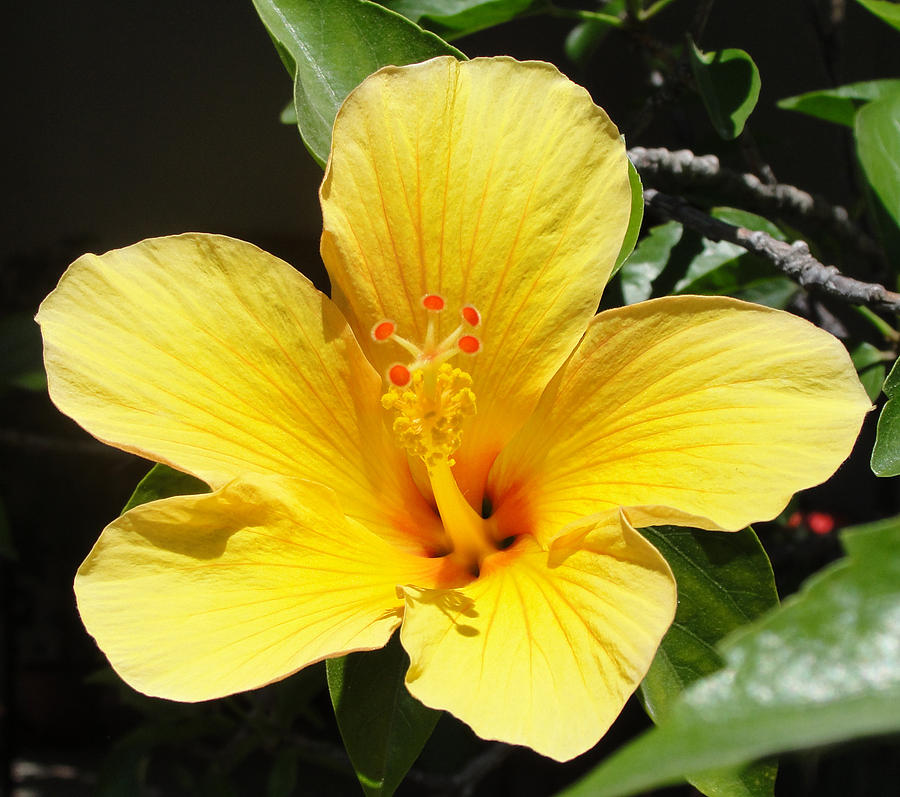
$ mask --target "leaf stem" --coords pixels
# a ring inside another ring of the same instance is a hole
[[[853,308],[874,327],[879,331],[886,340],[895,344],[900,342],[900,332],[866,306],[857,305]]]
[[[660,12],[666,7],[671,4],[675,0],[658,0],[642,12],[640,17],[642,21],[648,20]]]
[[[550,15],[555,17],[577,19],[583,21],[592,21],[601,22],[610,26],[620,28],[624,26],[624,20],[616,15],[579,9],[573,9],[556,6],[551,3],[546,8],[546,12]]]

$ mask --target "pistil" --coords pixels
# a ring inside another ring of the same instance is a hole
[[[475,355],[481,348],[480,339],[469,332],[481,324],[481,316],[474,307],[467,305],[460,312],[462,323],[441,341],[436,340],[436,317],[444,308],[444,299],[436,294],[427,294],[422,301],[423,308],[429,313],[424,343],[419,346],[398,335],[394,322],[385,319],[372,329],[372,338],[379,343],[394,342],[414,356],[410,364],[397,363],[390,367],[386,376],[390,387],[382,398],[382,405],[395,413],[392,428],[397,442],[412,457],[420,459],[424,463],[432,493],[455,559],[472,573],[477,573],[484,558],[496,550],[491,521],[484,519],[471,506],[462,493],[451,470],[455,463],[452,456],[459,447],[464,423],[476,410],[471,376],[447,361],[458,354]]]
[[[484,558],[497,550],[488,527],[489,523],[472,508],[461,492],[446,460],[441,460],[428,468],[428,475],[442,523],[452,545],[454,557],[462,561],[465,566],[477,570]]]

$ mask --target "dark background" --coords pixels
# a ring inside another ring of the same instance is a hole
[[[317,253],[320,218],[315,192],[322,173],[305,151],[295,128],[279,124],[278,114],[290,97],[290,82],[249,0],[128,3],[88,0],[83,2],[23,3],[6,12],[3,73],[6,89],[4,207],[0,240],[0,314],[32,314],[70,262],[85,251],[102,252],[146,237],[192,230],[224,233],[252,241],[292,263],[327,288]],[[43,392],[0,387],[0,493],[18,559],[1,559],[3,691],[0,697],[0,767],[15,759],[20,794],[137,794],[141,756],[122,759],[120,739],[147,724],[148,708],[127,689],[85,680],[105,663],[78,620],[70,587],[75,570],[106,523],[117,515],[149,464],[99,445],[54,409]],[[893,31],[850,1],[843,33],[831,38],[813,22],[829,2],[719,0],[700,44],[708,49],[737,45],[752,54],[762,74],[762,95],[751,122],[754,138],[780,180],[822,193],[840,205],[859,192],[847,133],[835,127],[775,108],[775,99],[850,81],[897,76],[900,60]],[[634,138],[629,130],[648,94],[639,41],[612,34],[585,70],[566,62],[561,45],[571,22],[541,18],[516,22],[456,42],[469,55],[505,54],[551,60],[584,85],[619,124],[631,145],[688,147],[699,153],[714,151],[743,170],[741,148],[716,139],[697,99],[686,95]],[[881,740],[829,753],[791,757],[783,769],[781,794],[875,795],[897,778],[896,747]],[[306,767],[329,756],[309,743],[337,740],[317,671],[290,694],[276,689],[234,704],[236,713],[272,710],[283,702],[307,700],[318,720],[300,719],[291,726],[304,750],[297,793],[359,793],[339,762],[323,768],[336,773],[322,780]],[[833,486],[804,497],[805,508],[832,511],[842,523],[870,520],[897,511],[896,482],[867,477],[865,462],[872,431],[867,429],[858,453]],[[482,794],[545,794],[571,779],[590,759],[561,769],[525,751],[515,751],[483,783]],[[786,539],[774,530],[771,548],[784,592],[840,552],[834,536]],[[426,752],[424,765],[449,771],[482,747],[455,724],[444,720]],[[236,787],[238,794],[259,794],[278,758],[277,739],[253,753]],[[215,735],[172,751],[161,740],[155,748],[190,771],[207,766],[217,744]],[[652,33],[667,42],[680,40],[695,3],[681,0],[654,21]],[[183,794],[184,784],[151,756],[147,778],[159,794]],[[631,705],[602,748],[610,750],[646,723],[638,705]],[[407,793],[438,793],[440,784],[419,778]],[[194,715],[214,725],[214,715],[202,707]],[[213,778],[203,788],[223,794]],[[177,714],[174,724],[190,722],[189,714]]]

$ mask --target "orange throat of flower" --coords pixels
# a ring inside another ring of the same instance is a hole
[[[451,551],[449,555],[470,572],[477,573],[484,558],[498,550],[493,521],[477,513],[462,494],[451,469],[455,462],[452,455],[460,447],[465,420],[476,413],[476,399],[469,374],[448,361],[458,354],[475,355],[481,349],[481,341],[472,333],[481,323],[480,313],[469,304],[461,309],[462,323],[441,341],[436,340],[436,318],[445,308],[445,299],[435,294],[426,294],[421,304],[428,313],[428,323],[424,343],[419,346],[397,335],[395,324],[388,320],[379,322],[372,330],[372,338],[378,343],[395,342],[412,355],[410,363],[394,363],[387,371],[388,390],[382,397],[382,406],[394,414],[392,429],[397,443],[412,458],[421,460],[426,469],[429,483]]]

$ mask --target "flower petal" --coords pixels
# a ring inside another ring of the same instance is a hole
[[[401,553],[342,514],[331,491],[315,483],[258,476],[254,481],[232,482],[213,494],[172,498],[139,506],[108,526],[79,571],[75,584],[79,611],[86,627],[124,680],[143,693],[184,701],[204,700],[262,686],[325,657],[383,646],[401,620],[402,603],[396,596],[396,584],[439,582],[440,561]]]
[[[423,341],[427,316],[420,302],[427,292],[443,295],[447,308],[440,317],[440,333],[447,334],[460,323],[459,310],[467,303],[481,311],[481,353],[461,366],[472,373],[479,409],[457,460],[484,468],[533,407],[543,387],[573,349],[594,311],[622,242],[631,210],[625,148],[614,125],[583,89],[570,82],[550,64],[498,58],[462,62],[446,57],[407,67],[388,67],[374,74],[350,95],[336,118],[330,161],[321,191],[324,226],[322,254],[331,277],[335,300],[345,313],[372,362],[382,371],[406,354],[395,343],[376,344],[369,335],[377,321],[392,319],[402,337]]]
[[[687,296],[660,299],[599,314],[574,354],[547,389],[533,417],[496,462],[488,490],[500,515],[514,508],[545,536],[585,513],[621,505],[634,526],[664,523],[736,530],[754,521],[773,519],[784,507],[793,493],[826,480],[849,454],[870,404],[844,347],[833,336],[790,314],[725,298]]]
[[[344,511],[392,539],[426,547],[438,536],[436,518],[410,479],[404,458],[384,429],[380,408],[381,380],[363,356],[339,310],[291,266],[249,244],[221,236],[190,234],[146,241],[101,256],[85,255],[73,264],[40,309],[50,393],[55,404],[102,441],[191,473],[216,487],[245,472],[286,474],[326,483],[339,493]]]
[[[522,537],[511,548],[485,559],[479,580],[459,590],[405,590],[407,603],[400,638],[412,661],[405,681],[411,693],[428,706],[447,710],[471,726],[480,737],[525,745],[558,760],[567,760],[589,749],[605,733],[645,674],[675,613],[676,583],[663,557],[629,526],[619,511],[583,520],[556,541],[549,552],[540,549],[532,537]]]

